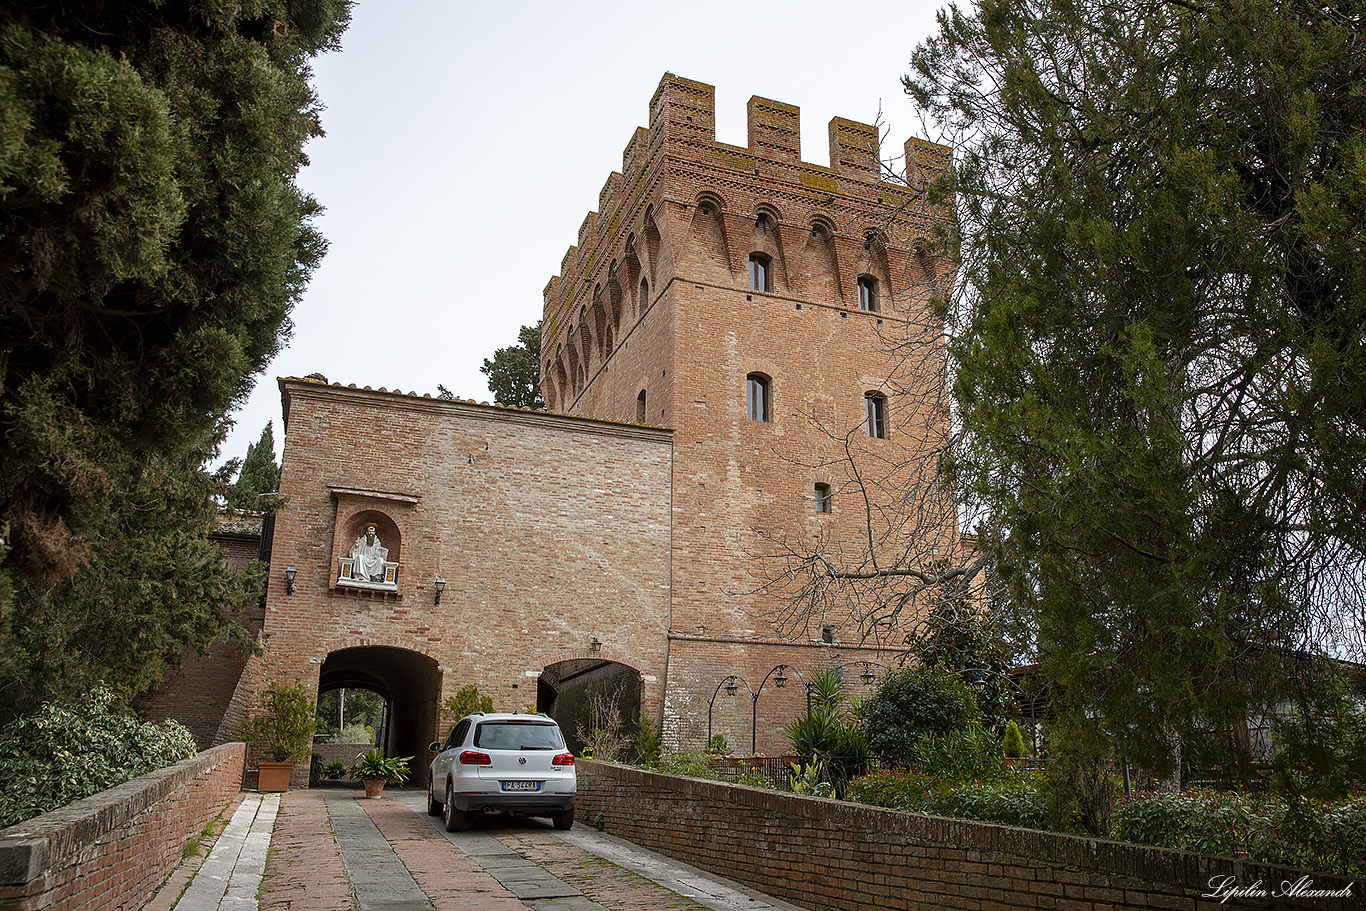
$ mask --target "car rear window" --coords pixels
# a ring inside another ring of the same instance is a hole
[[[485,749],[500,750],[563,750],[564,744],[559,728],[553,724],[517,721],[498,721],[480,723],[475,732],[474,745]]]

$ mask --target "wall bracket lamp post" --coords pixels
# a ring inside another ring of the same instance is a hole
[[[435,580],[434,587],[435,591],[434,600],[434,605],[440,605],[442,593],[446,585],[446,581],[442,576],[438,575]]]
[[[806,719],[807,750],[804,756],[804,764],[809,763],[814,750],[812,724],[812,707],[810,686],[798,670],[788,664],[780,664],[771,669],[752,696],[752,745],[755,737],[757,722],[757,700],[771,677],[776,688],[785,688],[789,678],[786,675],[785,671],[791,671],[803,686],[806,696]]]
[[[292,595],[294,592],[297,569],[292,563],[284,570],[284,575],[287,595]]]

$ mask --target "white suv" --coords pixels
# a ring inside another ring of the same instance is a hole
[[[554,720],[541,714],[474,713],[459,720],[444,744],[433,742],[429,748],[435,755],[430,765],[428,814],[443,815],[447,831],[465,830],[471,812],[494,812],[551,818],[556,829],[569,830],[573,824],[576,789],[575,757],[567,750],[562,733]]]

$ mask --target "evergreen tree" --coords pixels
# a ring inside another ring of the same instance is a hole
[[[349,0],[260,0],[250,3],[143,2],[6,5],[0,12],[0,401],[0,516],[9,523],[10,566],[33,578],[65,579],[89,556],[111,492],[155,454],[179,464],[181,455],[201,447],[288,335],[290,311],[325,248],[309,221],[320,209],[294,182],[307,139],[321,134],[307,63],[313,55],[336,46],[349,16]]]
[[[227,5],[195,0],[78,3],[0,6],[0,530],[0,720],[103,681],[124,701],[151,687],[186,645],[202,648],[231,624],[231,613],[260,594],[259,574],[231,574],[207,539],[221,487],[202,468],[216,452],[224,419],[289,334],[289,313],[326,246],[309,222],[320,209],[294,183],[307,139],[320,135],[319,104],[308,83],[310,57],[336,47],[349,16],[349,0],[269,0]]]
[[[261,570],[236,573],[224,567],[221,551],[207,536],[216,527],[217,509],[211,496],[219,486],[200,468],[207,454],[201,450],[182,457],[178,464],[158,455],[133,476],[121,479],[111,492],[86,563],[70,578],[53,584],[25,578],[14,587],[11,628],[0,642],[0,725],[49,701],[65,702],[93,688],[105,686],[125,705],[157,685],[166,669],[178,663],[185,647],[203,651],[218,636],[240,632],[232,616],[256,602],[264,584]]]
[[[228,507],[232,509],[259,512],[273,511],[278,500],[262,495],[278,493],[281,468],[275,461],[272,423],[267,423],[257,443],[248,445],[248,449],[235,482],[228,487],[225,499]]]
[[[545,405],[539,386],[541,321],[532,326],[522,326],[519,332],[519,344],[497,349],[492,359],[485,359],[480,369],[488,378],[488,384],[496,403],[505,406],[533,409],[543,409]]]
[[[964,489],[974,496],[1013,599],[1035,613],[1055,711],[1073,713],[1086,763],[1101,755],[1097,738],[1154,774],[1171,772],[1186,742],[1208,757],[1236,744],[1236,723],[1271,699],[1282,654],[1331,648],[1359,656],[1365,562],[1366,454],[1366,181],[1366,50],[1360,1],[981,0],[974,16],[952,7],[940,16],[940,33],[916,50],[905,86],[958,149],[954,172],[940,188],[958,201],[960,235],[945,240],[961,264],[959,294],[945,309],[954,327],[955,393],[966,434],[956,464]],[[1077,797],[1097,819],[1104,815],[1102,789]]]

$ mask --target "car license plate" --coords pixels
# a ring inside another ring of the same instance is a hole
[[[502,789],[505,791],[538,791],[540,786],[540,781],[515,780],[513,781],[502,781]]]

